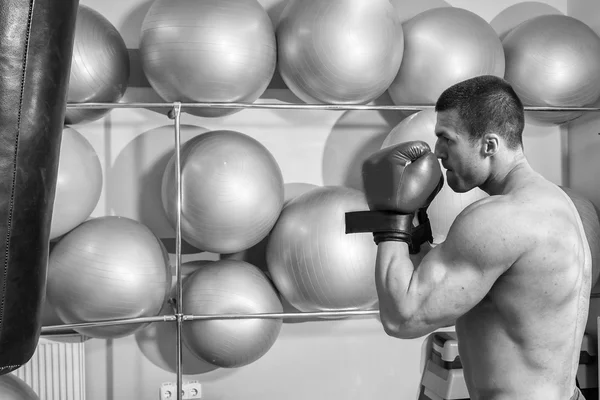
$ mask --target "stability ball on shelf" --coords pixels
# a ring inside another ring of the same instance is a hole
[[[102,168],[97,153],[85,137],[73,128],[67,127],[63,129],[59,161],[58,173],[51,225],[50,240],[55,239],[65,234],[86,220],[94,210],[99,200],[103,185],[103,177]]]
[[[145,225],[126,217],[107,216],[88,220],[64,236],[54,247],[49,258],[47,286],[47,298],[62,321],[68,324],[111,319],[118,319],[155,316],[159,313],[171,288],[171,270],[167,252],[158,238]],[[80,333],[91,338],[113,338],[125,336],[133,333],[146,325],[136,324],[127,325],[88,327],[75,329]]]
[[[427,209],[430,220],[435,244],[438,244],[444,241],[451,226],[455,219],[465,207],[474,202],[489,195],[477,188],[465,193],[455,193],[446,183]],[[413,114],[407,117],[391,130],[382,144],[382,148],[409,141],[418,140],[425,141],[434,152],[436,142],[435,129],[437,117],[435,111],[431,109],[426,109]]]
[[[358,190],[339,186],[324,186],[312,189],[302,194],[287,204],[271,233],[268,241],[266,257],[268,270],[275,285],[284,298],[295,308],[304,312],[361,309],[367,308],[377,303],[377,294],[375,286],[375,267],[377,247],[373,241],[372,233],[345,234],[345,213],[352,211],[366,211],[368,207],[364,194]]]
[[[257,0],[155,0],[142,23],[140,49],[143,69],[152,87],[165,101],[198,102],[254,102],[264,93],[275,72],[277,48],[274,28],[267,12]],[[236,113],[242,109],[191,108],[185,109],[188,113],[205,117],[218,117]]]
[[[182,191],[183,195],[181,228],[183,239],[200,250],[222,254],[235,253],[249,248],[257,244],[268,234],[275,223],[282,209],[284,200],[284,189],[283,178],[279,165],[267,148],[257,140],[243,133],[227,130],[219,130],[201,134],[182,144],[181,157]],[[177,200],[175,158],[174,154],[166,166],[162,182],[162,201],[165,212],[171,224],[176,225],[176,201]]]
[[[288,87],[298,98],[307,103],[362,104],[370,102],[384,93],[398,72],[402,59],[404,44],[402,26],[394,7],[386,0],[291,0],[283,11],[277,30],[278,54],[278,66],[281,76]]]
[[[197,271],[187,277],[183,289],[183,309],[186,314],[234,314],[283,313],[283,307],[274,287],[264,274],[256,267],[246,262],[233,260],[221,260],[199,266]],[[199,320],[186,322],[183,328],[183,337],[186,347],[200,358],[214,365],[224,368],[235,368],[250,364],[262,357],[270,350],[278,337],[282,324],[282,319],[241,319],[237,320]]]
[[[177,326],[175,322],[154,322],[135,333],[135,339],[138,346],[143,355],[152,363],[163,370],[171,373],[175,373],[177,368],[177,344],[175,338]],[[218,369],[218,367],[207,362],[197,356],[188,349],[184,342],[182,348],[182,373],[185,375],[193,375],[206,373]],[[197,260],[181,264],[181,276],[182,284],[185,284],[187,277],[197,271],[200,267],[214,261],[202,260]],[[177,278],[173,267],[173,283],[170,291],[170,295],[158,315],[173,315],[174,309],[171,299],[177,299],[176,278]]]
[[[600,95],[600,37],[586,24],[570,16],[553,14],[537,16],[526,21],[511,30],[503,39],[506,62],[505,79],[510,82],[525,105],[530,106],[568,106],[585,107],[597,101]],[[581,112],[530,112],[531,119],[535,122],[543,124],[561,124],[582,116]]]
[[[0,399],[5,400],[39,400],[39,396],[34,391],[34,390],[21,379],[14,374],[11,373],[0,376]]]
[[[74,36],[73,53],[68,89],[68,102],[78,103],[89,102],[116,102],[121,99],[127,89],[130,72],[130,65],[129,54],[125,42],[117,29],[100,13],[85,5],[79,5]],[[102,117],[108,113],[111,109],[81,109],[67,108],[65,116],[65,124],[75,124],[93,121]]]
[[[457,7],[432,8],[415,16],[403,24],[405,43],[403,59],[398,73],[388,90],[393,102],[397,105],[424,104],[434,104],[445,89],[460,81],[477,76],[489,74],[503,77],[505,68],[504,52],[500,39],[488,22],[473,12]]]

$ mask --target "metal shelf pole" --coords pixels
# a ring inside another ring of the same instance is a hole
[[[235,103],[203,102],[199,103],[163,102],[150,103],[144,102],[125,102],[121,103],[67,103],[67,109],[105,109],[128,108],[152,108],[169,109],[171,110],[179,104],[180,109],[191,108],[210,108],[225,109],[229,108],[240,109],[269,109],[292,110],[319,110],[338,111],[361,110],[384,111],[420,111],[426,109],[431,109],[435,106],[430,104],[422,105],[356,105],[334,104],[276,103]],[[567,111],[580,112],[600,112],[600,107],[567,107],[545,106],[524,106],[525,111],[552,112],[563,112]]]
[[[181,232],[181,224],[182,202],[183,196],[182,192],[181,161],[181,142],[180,127],[181,103],[176,102],[168,116],[174,120],[175,166],[176,164],[176,188],[177,192],[176,207],[176,246],[175,263],[176,285],[176,298],[174,303],[176,322],[176,376],[177,400],[182,400],[183,391],[182,372],[183,367],[182,352],[182,325],[184,317],[182,297],[183,299],[181,272],[181,247],[182,243]]]

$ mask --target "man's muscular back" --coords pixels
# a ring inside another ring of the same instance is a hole
[[[465,368],[465,377],[472,399],[535,399],[553,400],[569,399],[573,393],[580,346],[587,317],[590,290],[591,256],[577,211],[564,191],[535,174],[514,184],[502,195],[489,197],[465,210],[465,214],[474,213],[480,215],[482,224],[489,223],[485,216],[486,212],[492,210],[511,220],[512,232],[503,232],[490,225],[479,242],[500,246],[514,253],[516,262],[498,278],[482,301],[457,321],[456,328],[459,340],[459,349]]]

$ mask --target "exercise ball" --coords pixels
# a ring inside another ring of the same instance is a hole
[[[58,238],[85,221],[91,214],[97,205],[103,188],[103,173],[99,158],[95,150],[85,137],[72,128],[66,126],[63,130],[60,150],[59,163],[51,225],[50,240]]]
[[[67,101],[71,103],[96,102],[111,103],[118,102],[127,90],[130,73],[130,67],[129,54],[125,43],[119,32],[111,22],[95,10],[85,5],[79,5],[76,22]],[[65,116],[65,124],[75,124],[97,120],[108,113],[111,109],[83,109],[67,108]]]
[[[39,400],[38,396],[29,385],[28,385],[21,379],[14,374],[10,373],[0,376],[0,399],[5,400]]]
[[[575,191],[569,188],[561,186],[561,189],[570,197],[580,216],[588,243],[590,248],[592,259],[592,276],[591,281],[592,293],[596,293],[600,292],[599,288],[595,287],[598,282],[600,275],[600,215],[597,209],[591,201]]]
[[[167,252],[158,238],[144,225],[129,218],[113,216],[106,216],[88,220],[64,236],[55,246],[49,258],[47,285],[47,298],[61,320],[68,324],[113,319],[119,319],[156,316],[160,312],[171,287],[171,270]],[[91,338],[114,338],[129,335],[142,328],[145,324],[129,324],[125,325],[77,328],[76,331]]]
[[[465,193],[455,193],[446,183],[429,206],[428,213],[430,219],[435,245],[444,241],[453,222],[463,209],[470,204],[489,195],[477,187]],[[431,109],[426,109],[413,114],[407,117],[391,130],[382,144],[382,148],[388,147],[394,145],[404,142],[419,140],[426,142],[434,152],[436,142],[435,127],[437,119],[436,112]]]
[[[253,102],[261,96],[272,79],[276,67],[277,49],[274,28],[267,12],[257,0],[155,0],[149,9],[142,24],[140,49],[143,71],[154,90],[166,101],[196,102]],[[211,108],[186,108],[187,113],[205,117],[218,117],[235,113],[241,109]]]
[[[143,355],[152,363],[167,372],[175,373],[177,368],[177,343],[174,339],[176,334],[176,322],[171,322],[167,323],[163,322],[154,322],[135,333],[135,339],[138,346]],[[182,348],[182,361],[181,370],[184,375],[193,375],[206,373],[219,368],[211,364],[206,361],[199,358],[188,349],[184,342]],[[181,264],[181,273],[182,283],[185,283],[187,277],[197,271],[198,267],[214,261],[202,260],[197,260]],[[169,299],[164,303],[159,315],[174,315],[174,309],[171,299],[177,299],[176,278],[175,270],[173,267],[173,283],[170,292]]]
[[[538,16],[525,21],[510,31],[503,40],[506,62],[505,78],[513,87],[526,106],[574,106],[583,107],[595,102],[600,95],[600,37],[587,25],[573,17],[555,14]],[[530,112],[532,121],[544,124],[560,124],[579,117],[582,113],[574,112]]]
[[[375,268],[377,249],[371,233],[345,234],[345,213],[352,211],[366,211],[368,207],[364,194],[356,189],[339,186],[321,186],[300,195],[286,205],[270,235],[267,247],[266,260],[270,275],[279,292],[293,307],[300,311],[323,311],[361,309],[370,307],[378,301],[375,283]]]
[[[199,266],[197,271],[186,279],[183,292],[183,311],[189,315],[206,314],[210,315],[231,314],[281,313],[283,310],[281,302],[272,284],[258,268],[246,262],[231,260],[220,260],[212,263]],[[239,319],[235,320],[199,320],[186,322],[183,328],[183,339],[187,347],[200,358],[214,365],[224,368],[234,368],[251,364],[265,355],[275,342],[280,332],[282,324],[282,319]]]
[[[267,148],[255,139],[245,134],[229,130],[219,130],[201,134],[189,140],[181,148],[181,159],[182,189],[183,195],[181,221],[182,237],[190,244],[201,250],[218,253],[233,253],[244,250],[260,242],[269,232],[275,223],[283,206],[284,196],[283,177],[278,164]],[[175,158],[173,154],[166,166],[162,182],[162,203],[168,219],[175,226],[177,213],[176,206],[177,196]]]
[[[283,11],[277,30],[278,54],[278,69],[286,85],[298,98],[307,103],[360,104],[368,103],[384,93],[396,75],[402,61],[404,44],[402,26],[394,8],[387,0],[291,0]]]
[[[443,7],[430,9],[420,13],[404,23],[404,55],[398,74],[390,85],[388,90],[393,102],[397,105],[428,105],[435,104],[438,98],[444,90],[456,83],[480,75],[490,75],[503,76],[505,65],[503,48],[500,39],[488,22],[473,12],[458,7]]]

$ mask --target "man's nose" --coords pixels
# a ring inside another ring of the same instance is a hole
[[[444,158],[445,154],[442,150],[440,145],[438,141],[437,140],[434,149],[434,153],[437,158],[440,159]]]

